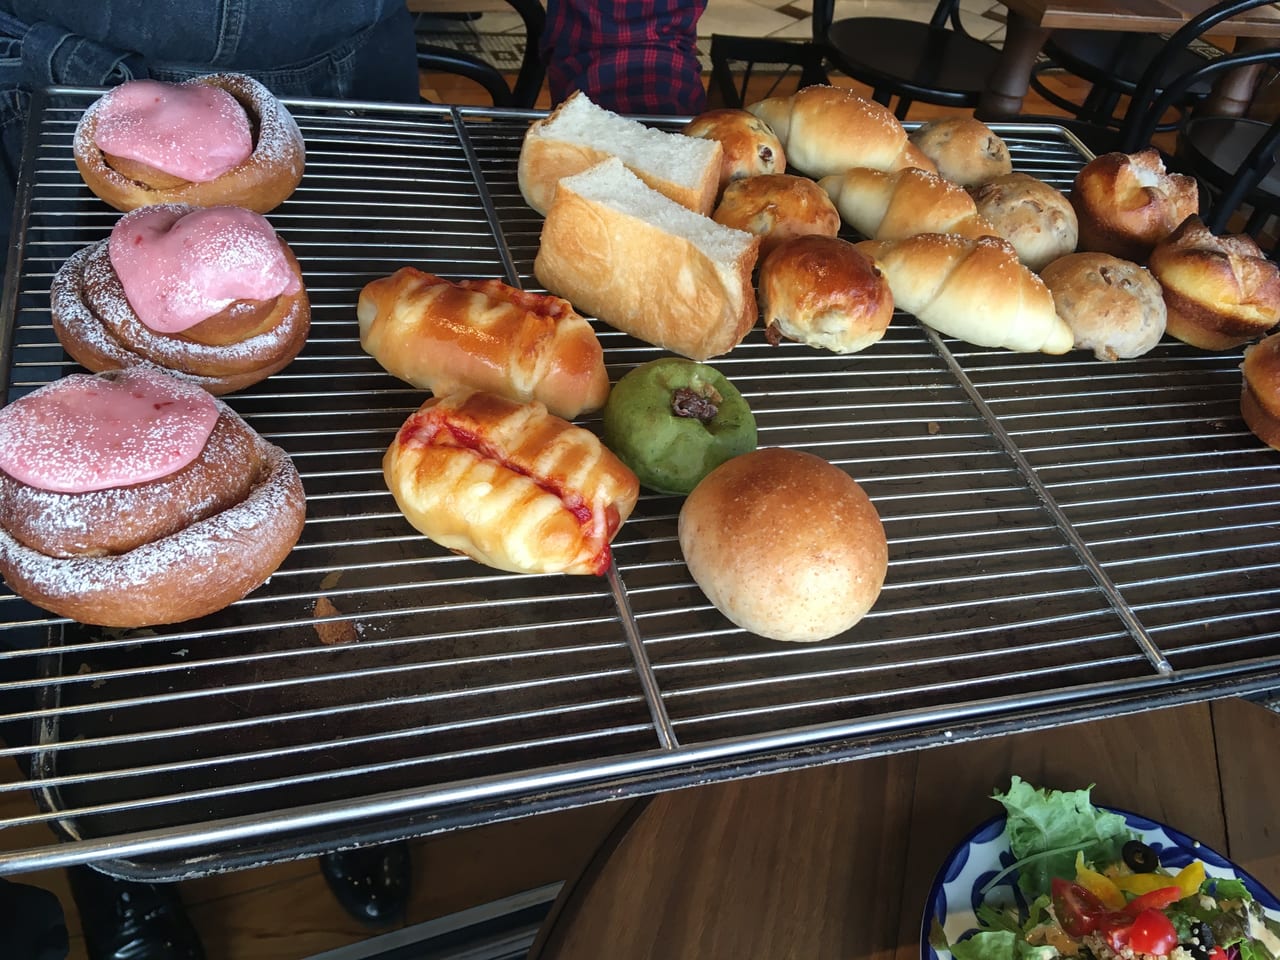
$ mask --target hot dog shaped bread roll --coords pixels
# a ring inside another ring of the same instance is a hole
[[[357,311],[362,347],[394,376],[441,396],[457,390],[486,390],[518,401],[539,400],[554,414],[569,419],[604,406],[610,388],[599,340],[587,321],[560,297],[522,291],[495,280],[453,282],[406,266],[390,276],[368,283],[359,296]]]
[[[974,240],[954,235],[924,234],[893,241],[864,241],[856,246],[877,261],[889,284],[896,305],[940,332],[980,346],[1005,348],[1016,351],[1061,354],[1072,349],[1074,338],[1070,326],[1057,314],[1053,298],[1044,282],[1018,261],[1014,247],[1003,239],[985,236]]]
[[[610,541],[634,508],[638,495],[638,478],[591,433],[549,413],[538,401],[521,404],[486,392],[461,392],[429,400],[405,421],[383,459],[384,478],[401,511],[412,525],[436,543],[494,568],[521,573],[603,574],[611,563]]]
[[[907,132],[891,111],[844,88],[814,85],[802,88],[790,96],[769,98],[748,106],[747,110],[764,121],[783,144],[788,165],[815,178],[838,173],[853,167],[867,167],[889,171],[913,167],[935,172],[935,165],[921,150],[909,141]]]

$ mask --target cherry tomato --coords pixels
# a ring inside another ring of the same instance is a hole
[[[1179,887],[1171,885],[1167,887],[1156,889],[1141,895],[1128,903],[1124,908],[1124,912],[1135,917],[1144,910],[1150,909],[1161,910],[1183,898],[1183,894]]]
[[[1128,946],[1134,919],[1124,912],[1113,912],[1107,914],[1099,921],[1096,931],[1106,942],[1113,952],[1120,954]]]
[[[1099,923],[1106,915],[1106,908],[1096,896],[1080,885],[1061,878],[1053,878],[1051,882],[1051,900],[1060,926],[1071,937],[1079,938],[1095,931]]]
[[[1147,908],[1135,915],[1129,935],[1129,945],[1135,953],[1164,956],[1170,954],[1178,943],[1177,932],[1172,922],[1164,913],[1157,909]]]

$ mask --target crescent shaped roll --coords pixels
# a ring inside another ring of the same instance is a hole
[[[519,402],[538,400],[557,415],[569,419],[604,406],[610,386],[600,343],[589,323],[560,297],[522,291],[496,280],[452,282],[408,266],[366,285],[359,296],[357,310],[362,347],[392,375],[441,396],[456,390],[485,390]]]
[[[1074,339],[1070,327],[1057,314],[1052,295],[1042,280],[1019,262],[1011,243],[994,237],[982,237],[975,240],[952,235],[922,234],[894,241],[864,241],[856,246],[876,260],[888,281],[896,305],[937,331],[979,346],[1004,348],[1016,351],[1061,354],[1072,349]]]
[[[935,174],[916,168],[887,172],[861,167],[822,178],[819,185],[827,192],[844,221],[865,237],[880,240],[898,239],[922,233],[956,234],[975,239],[980,236],[1000,236],[995,227],[977,212],[975,201],[964,188]]]
[[[428,400],[405,421],[383,459],[384,478],[402,513],[415,528],[440,545],[495,568],[520,573],[604,574],[611,562],[610,541],[634,508],[640,488],[636,477],[593,433],[548,413],[538,401],[522,404],[491,394],[462,392]]]

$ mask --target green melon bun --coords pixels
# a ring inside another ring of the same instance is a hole
[[[757,431],[753,414],[741,394],[723,375],[708,365],[681,358],[665,358],[643,364],[622,377],[612,389],[603,412],[603,441],[637,476],[642,485],[656,492],[687,495],[707,473],[730,458],[757,449]]]

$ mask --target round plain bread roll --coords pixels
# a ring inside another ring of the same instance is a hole
[[[977,185],[1012,172],[1012,160],[1006,143],[984,123],[974,117],[947,117],[926,122],[909,135],[910,141],[936,165],[938,174],[945,179],[966,187]]]
[[[780,448],[765,448],[730,459],[708,474],[686,499],[679,516],[679,542],[692,577],[718,610],[735,624],[758,635],[781,641],[818,641],[840,634],[858,622],[877,600],[887,572],[888,551],[883,527],[876,509],[861,487],[844,471],[813,454]]]
[[[806,235],[836,236],[841,224],[840,215],[826,191],[808,178],[786,174],[769,174],[729,182],[712,218],[723,225],[760,236],[759,257],[761,261],[781,243],[794,237]]]
[[[1098,359],[1111,361],[1138,357],[1150,351],[1161,340],[1166,328],[1166,310],[1160,284],[1147,270],[1136,264],[1107,254],[1086,252],[1067,255],[1049,264],[1040,274],[1052,294],[1058,314],[1071,328],[1074,335],[1074,349],[1091,349]]]
[[[1075,251],[1078,240],[1078,221],[1076,213],[1066,196],[1049,184],[1024,173],[1011,173],[986,182],[970,191],[979,214],[987,219],[1003,237],[1013,245],[1021,262],[1033,271],[1038,271],[1051,262]]]
[[[760,265],[759,296],[768,340],[776,345],[783,337],[842,354],[857,352],[881,340],[892,319],[894,303],[888,282],[871,257],[858,250],[852,243],[837,237],[803,236],[780,243]]]

